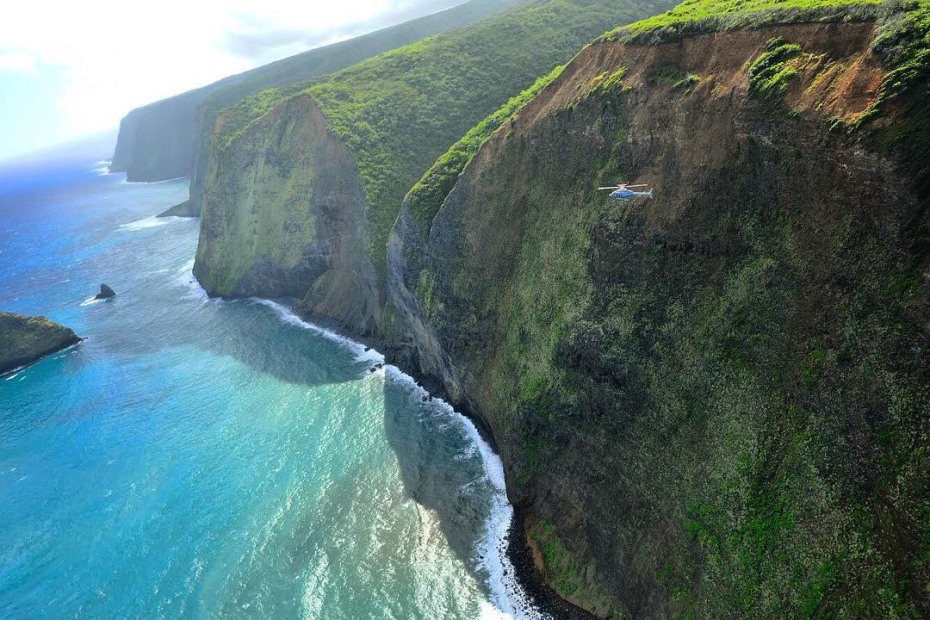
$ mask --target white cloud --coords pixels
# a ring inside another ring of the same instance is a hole
[[[24,73],[29,73],[35,71],[36,67],[36,57],[31,54],[23,52],[16,52],[6,53],[0,52],[0,71],[10,71]]]
[[[258,35],[279,30],[321,32],[423,5],[454,4],[440,0],[341,0],[337,2],[295,2],[287,0],[163,0],[155,4],[107,0],[90,3],[61,0],[32,0],[7,4],[0,25],[0,71],[52,71],[64,80],[59,107],[76,136],[113,127],[129,109],[206,84],[271,59],[258,54],[246,58],[229,50],[229,37]],[[280,56],[299,50],[282,46]]]

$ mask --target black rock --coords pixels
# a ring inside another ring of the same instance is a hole
[[[95,297],[95,299],[107,299],[115,297],[116,295],[112,288],[105,284],[100,284],[100,291]]]

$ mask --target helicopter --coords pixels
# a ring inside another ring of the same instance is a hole
[[[645,184],[631,185],[622,183],[615,186],[598,188],[598,191],[612,190],[609,198],[620,201],[627,201],[637,197],[642,197],[649,199],[653,199],[653,188],[646,191],[635,191],[631,188],[640,188],[649,187]]]

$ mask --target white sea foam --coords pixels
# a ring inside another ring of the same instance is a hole
[[[385,357],[378,352],[361,344],[325,328],[306,322],[300,318],[284,305],[270,300],[259,298],[253,298],[254,302],[268,307],[274,310],[283,322],[314,331],[327,339],[341,344],[353,350],[357,355],[357,360],[378,363],[384,363]]]
[[[432,407],[459,425],[471,439],[473,448],[480,454],[486,475],[494,489],[491,509],[480,544],[481,564],[489,576],[489,585],[492,601],[482,605],[481,618],[502,618],[518,620],[542,620],[550,617],[537,608],[516,578],[515,570],[507,554],[510,525],[513,519],[514,511],[506,496],[506,485],[503,464],[500,458],[481,436],[473,422],[443,400],[433,397],[429,402]],[[273,308],[283,322],[311,330],[331,340],[347,346],[359,354],[359,358],[379,363],[384,363],[384,356],[373,349],[366,350],[365,346],[341,335],[300,319],[289,308],[270,300],[255,298],[255,302]],[[393,365],[386,365],[382,371],[389,381],[402,385],[419,400],[431,395],[411,377]]]
[[[209,302],[210,298],[206,291],[201,286],[193,274],[194,259],[190,259],[178,272],[174,281],[180,286],[188,289],[188,293],[184,298],[193,298],[205,303]]]
[[[506,485],[503,464],[500,458],[481,436],[473,422],[443,400],[435,397],[430,402],[433,407],[458,423],[472,441],[472,445],[480,455],[486,475],[495,491],[492,501],[492,506],[480,545],[480,555],[483,559],[481,564],[488,574],[493,607],[482,608],[482,618],[510,618],[524,620],[549,618],[537,608],[517,580],[514,568],[507,553],[509,542],[509,532],[514,512],[506,496]],[[387,376],[390,381],[403,384],[418,398],[430,395],[415,380],[391,364],[387,368]]]
[[[3,375],[3,379],[9,381],[14,379],[20,375],[24,370],[27,366],[21,366],[8,371],[8,374]]]
[[[141,185],[156,185],[175,182],[189,177],[185,176],[180,176],[169,179],[158,181],[149,182],[139,181],[128,181],[127,179],[123,179],[120,183],[122,184]]]
[[[94,173],[103,176],[110,174],[110,166],[112,162],[108,160],[104,160],[96,162],[96,167],[90,171]]]
[[[135,221],[118,226],[120,230],[129,231],[137,231],[166,225],[172,218],[159,218],[155,216],[152,216]]]

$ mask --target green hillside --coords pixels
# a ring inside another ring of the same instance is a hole
[[[619,26],[604,37],[609,40],[634,40],[642,42],[654,42],[684,35],[711,31],[758,27],[765,25],[827,21],[850,21],[875,18],[884,4],[881,0],[688,0],[666,12],[629,25]]]

